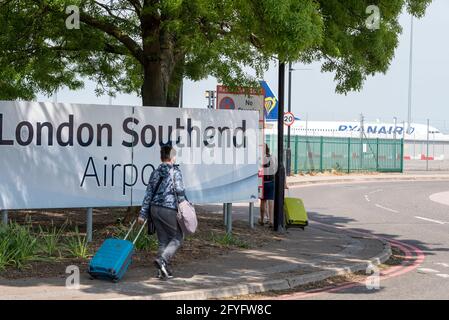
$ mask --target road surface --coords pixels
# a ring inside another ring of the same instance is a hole
[[[412,182],[380,182],[324,185],[290,189],[290,196],[303,198],[311,220],[330,225],[391,239],[407,245],[413,256],[415,265],[380,281],[380,289],[370,290],[364,285],[340,287],[320,293],[306,294],[301,293],[282,296],[287,299],[449,299],[449,192],[449,181],[422,182],[414,181]]]

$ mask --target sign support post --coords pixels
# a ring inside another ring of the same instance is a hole
[[[286,166],[286,170],[287,176],[291,176],[291,150],[290,131],[291,127],[295,121],[295,118],[292,112],[288,111],[290,112],[288,112],[284,114],[284,118],[283,125],[287,126],[288,128],[287,143],[287,148],[285,153],[286,161],[285,160]]]
[[[223,203],[223,223],[226,227],[227,221],[227,204],[225,203]]]
[[[226,206],[226,231],[227,235],[231,235],[232,233],[232,203],[227,203]]]
[[[263,134],[264,124],[264,116],[265,90],[262,88],[245,88],[241,87],[232,89],[225,86],[218,85],[217,88],[217,106],[216,104],[217,109],[226,110],[246,110],[257,111],[259,114],[259,124],[258,128],[260,133],[258,145],[259,149],[258,154],[259,152],[262,157],[264,148],[264,138]],[[226,229],[226,232],[229,236],[232,232],[232,203],[223,203],[223,218]],[[254,208],[254,203],[249,203],[249,224],[250,228],[254,228]],[[261,198],[261,191],[263,187],[263,178],[259,170],[258,179],[259,177],[258,194]]]
[[[254,229],[254,202],[250,202],[249,205],[249,225],[251,229]]]
[[[87,219],[86,226],[87,242],[92,242],[93,228],[93,208],[88,208],[87,211]]]
[[[2,224],[6,226],[8,223],[8,211],[6,210],[2,210],[1,213],[1,220]]]

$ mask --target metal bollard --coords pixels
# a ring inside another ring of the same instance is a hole
[[[227,206],[226,214],[227,216],[226,229],[226,233],[229,235],[233,234],[232,233],[232,203],[228,203]]]
[[[92,242],[93,234],[93,208],[88,208],[87,211],[87,220],[86,224],[87,242]]]
[[[8,223],[8,211],[6,210],[1,210],[1,221],[3,225],[7,225]]]
[[[227,204],[225,203],[223,203],[223,223],[226,227],[227,219]]]
[[[250,202],[249,205],[249,225],[251,229],[254,229],[254,202]]]

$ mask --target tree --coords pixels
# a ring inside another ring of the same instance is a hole
[[[51,94],[63,85],[71,89],[83,88],[83,79],[88,78],[97,82],[97,94],[134,93],[141,95],[143,106],[178,106],[179,92],[183,79],[199,80],[211,75],[227,85],[252,85],[268,68],[269,63],[274,57],[284,61],[323,62],[323,71],[335,72],[338,92],[344,93],[353,90],[359,90],[367,76],[386,71],[394,55],[401,29],[397,19],[404,8],[417,17],[421,17],[432,0],[172,0],[0,0],[0,99],[32,99],[38,93]],[[367,29],[367,7],[373,4],[380,8],[381,20],[378,30]],[[79,30],[75,23],[79,7]],[[253,69],[254,76],[249,76],[248,69]]]

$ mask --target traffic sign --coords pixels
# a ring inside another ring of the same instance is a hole
[[[284,125],[288,126],[288,127],[292,126],[295,121],[295,117],[292,112],[287,112],[285,113],[284,114]]]

